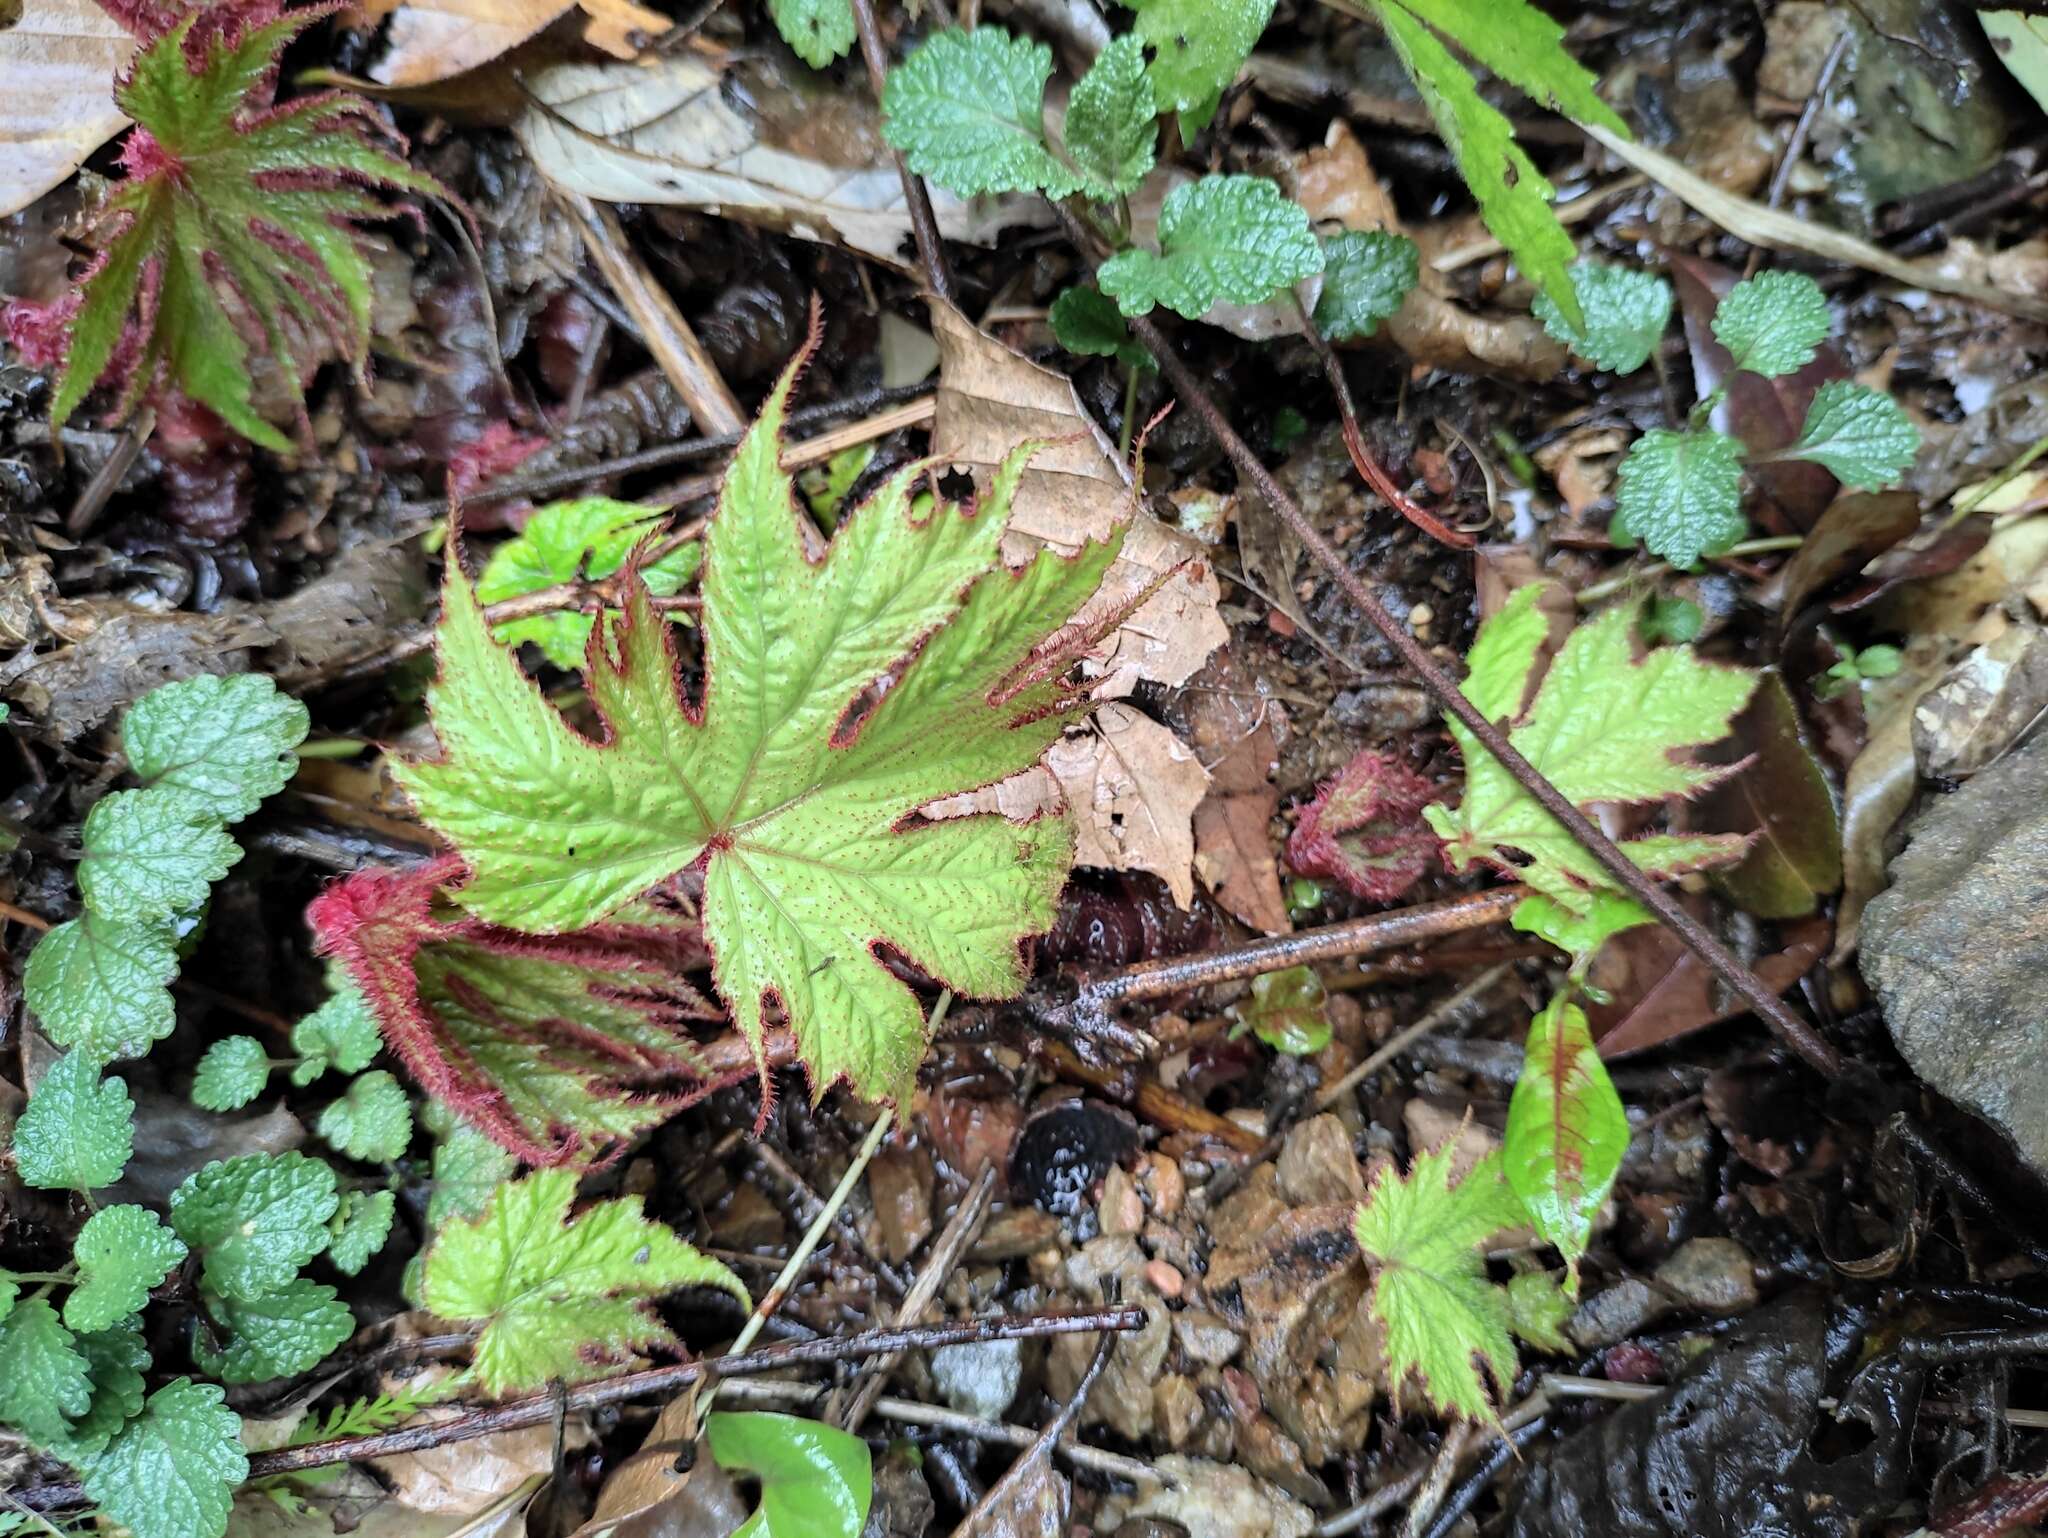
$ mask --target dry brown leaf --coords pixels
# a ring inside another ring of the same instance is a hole
[[[18,20],[0,32],[0,79],[6,82],[4,106],[0,106],[0,217],[17,212],[69,177],[95,149],[119,132],[129,121],[113,103],[112,82],[134,49],[135,39],[91,0],[24,0]]]
[[[777,76],[773,61],[755,58],[735,67],[730,92],[719,70],[695,55],[679,52],[635,64],[561,65],[540,71],[527,82],[532,101],[514,128],[536,166],[550,182],[597,200],[683,206],[784,229],[803,238],[841,244],[904,268],[911,227],[900,178],[881,137],[872,96],[804,78]],[[964,201],[934,186],[930,192],[940,232],[948,239],[992,246],[1003,229],[1051,222],[1041,200],[1010,196]]]
[[[1070,554],[1087,541],[1103,539],[1128,516],[1131,524],[1121,553],[1097,596],[1075,618],[1080,625],[1112,612],[1165,575],[1164,586],[1125,620],[1104,645],[1098,694],[1125,695],[1141,680],[1176,686],[1192,676],[1229,635],[1217,608],[1221,590],[1203,547],[1140,510],[1133,515],[1129,472],[1097,425],[1083,412],[1070,380],[1025,358],[981,332],[947,302],[933,300],[930,312],[941,361],[932,443],[933,456],[973,472],[979,484],[1016,445],[1029,438],[1051,441],[1026,470],[1014,502],[1004,554],[1020,563],[1042,544]]]
[[[1566,365],[1566,351],[1528,314],[1476,314],[1450,299],[1450,281],[1424,260],[1417,285],[1384,325],[1384,334],[1392,344],[1420,364],[1464,372],[1497,372],[1528,379],[1551,379]],[[1301,155],[1296,166],[1296,197],[1314,222],[1333,221],[1349,230],[1406,233],[1364,150],[1342,118],[1331,121],[1324,146]]]
[[[1163,726],[1119,701],[1101,705],[1088,732],[1065,737],[1047,752],[1046,767],[1058,782],[1077,818],[1079,833],[1076,858],[1080,864],[1109,869],[1147,871],[1165,880],[1176,903],[1186,909],[1194,898],[1192,815],[1207,793],[1210,778],[1190,749]]]
[[[1165,727],[1122,702],[1104,703],[1089,721],[1051,746],[1043,763],[990,787],[946,798],[923,809],[936,819],[994,810],[1018,822],[1066,807],[1074,813],[1078,829],[1077,864],[1103,869],[1151,872],[1162,879],[1182,909],[1193,899],[1194,836],[1191,819],[1209,789],[1209,775],[1186,744]]]
[[[369,73],[373,81],[396,88],[416,87],[445,80],[487,63],[521,44],[576,7],[579,0],[404,0],[370,7],[373,14],[390,13],[385,52]],[[625,0],[580,0],[586,14],[585,41],[621,60],[636,57],[632,33],[658,35],[670,26],[669,18]]]
[[[1252,688],[1223,651],[1179,694],[1177,723],[1211,777],[1210,790],[1193,815],[1195,869],[1225,911],[1266,934],[1286,932],[1291,926],[1282,889],[1272,822],[1280,800],[1271,778],[1278,756],[1278,727],[1285,724],[1281,706]]]

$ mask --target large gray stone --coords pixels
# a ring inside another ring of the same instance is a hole
[[[1868,905],[1861,931],[1862,969],[1882,999],[1886,1021],[1902,1053],[1929,1085],[1998,1126],[2036,1171],[2048,1175],[2048,737],[2039,739],[1974,777],[1963,789],[1933,802],[1914,823],[1909,844],[1889,868],[1890,888]]]

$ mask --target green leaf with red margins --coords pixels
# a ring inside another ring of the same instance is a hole
[[[370,1005],[384,1039],[422,1087],[495,1142],[532,1164],[600,1158],[610,1146],[668,1118],[704,1076],[686,1023],[719,1015],[681,976],[709,960],[693,924],[648,902],[632,904],[601,925],[567,936],[537,937],[491,925],[439,899],[442,884],[460,875],[460,861],[446,860],[408,872],[369,870],[350,877],[315,900],[308,912],[319,946],[336,959]]]
[[[705,540],[701,629],[706,679],[701,703],[681,695],[673,635],[632,580],[622,621],[608,622],[590,656],[589,696],[602,725],[595,739],[570,726],[490,635],[460,563],[450,561],[439,634],[441,670],[428,698],[444,756],[397,770],[425,821],[454,843],[473,874],[454,896],[480,920],[539,934],[563,934],[609,918],[675,875],[701,865],[703,932],[714,956],[714,979],[738,1029],[761,1055],[771,998],[786,1016],[817,1095],[842,1077],[866,1096],[903,1096],[924,1051],[923,1008],[880,956],[886,946],[963,995],[1013,997],[1025,983],[1022,941],[1049,928],[1075,845],[1070,822],[1049,816],[1021,825],[992,814],[920,822],[919,809],[938,798],[991,784],[1033,764],[1083,706],[1069,668],[1094,637],[1066,623],[1096,589],[1121,542],[1120,533],[1067,559],[1047,551],[1014,572],[1000,567],[999,545],[1030,446],[1009,457],[978,507],[912,510],[923,467],[906,467],[839,525],[822,559],[806,558],[790,476],[777,463],[794,364],[736,454]]]
[[[1524,709],[1547,623],[1539,608],[1542,584],[1521,587],[1481,629],[1470,653],[1464,692],[1490,721],[1510,725],[1509,740],[1574,806],[1642,803],[1696,794],[1733,770],[1691,762],[1688,750],[1723,737],[1754,688],[1754,674],[1701,662],[1688,646],[1663,646],[1636,658],[1634,606],[1617,605],[1574,629]],[[1581,924],[1568,936],[1559,926],[1593,915],[1600,896],[1620,890],[1611,877],[1460,723],[1448,722],[1467,764],[1466,790],[1456,810],[1433,804],[1422,811],[1456,870],[1480,860],[1496,865],[1550,902],[1518,909],[1517,923],[1569,948],[1598,940]],[[1620,847],[1649,876],[1666,876],[1739,858],[1747,841],[1738,835],[1654,834],[1622,841]],[[1630,910],[1609,904],[1607,931],[1633,921]]]
[[[391,215],[374,191],[443,195],[439,184],[375,141],[382,128],[365,101],[333,92],[273,103],[279,57],[293,38],[332,9],[317,5],[260,25],[240,25],[221,8],[200,10],[140,49],[115,88],[116,103],[137,123],[121,155],[126,177],[105,204],[100,260],[84,283],[52,409],[53,424],[66,421],[95,385],[110,378],[121,381],[120,411],[164,385],[181,390],[254,442],[281,451],[291,444],[253,404],[252,344],[260,344],[277,362],[276,378],[300,406],[301,361],[318,361],[308,346],[321,340],[360,369],[368,350],[371,273],[353,224]]]
[[[1514,1086],[1502,1150],[1508,1183],[1523,1203],[1538,1234],[1561,1251],[1575,1279],[1578,1259],[1585,1251],[1593,1220],[1613,1185],[1630,1138],[1626,1112],[1595,1047],[1586,1017],[1579,1007],[1560,996],[1535,1016],[1528,1033],[1524,1066]]]

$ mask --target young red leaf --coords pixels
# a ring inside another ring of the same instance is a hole
[[[1442,845],[1421,819],[1422,808],[1435,797],[1434,786],[1420,775],[1389,757],[1367,750],[1356,754],[1337,776],[1323,784],[1314,799],[1303,808],[1287,846],[1288,865],[1299,875],[1336,880],[1355,895],[1370,901],[1391,902],[1402,896],[1424,873]]]
[[[435,913],[435,896],[463,867],[448,857],[412,871],[367,869],[326,890],[307,910],[320,950],[336,958],[370,1003],[385,1041],[422,1087],[500,1145],[532,1164],[548,1165],[599,1157],[611,1143],[660,1122],[706,1087],[702,1060],[683,1023],[720,1017],[680,973],[710,962],[694,924],[642,901],[591,930],[542,938],[500,928],[457,910]]]
[[[294,37],[333,8],[321,5],[278,18],[272,5],[202,8],[141,47],[115,88],[116,102],[136,123],[120,157],[126,179],[107,201],[99,252],[68,328],[69,350],[52,404],[52,425],[61,425],[102,380],[121,382],[118,412],[167,387],[184,392],[257,444],[284,451],[290,442],[253,407],[250,353],[258,342],[276,358],[279,380],[302,408],[300,368],[316,338],[360,368],[368,353],[371,274],[352,225],[391,214],[372,190],[444,195],[439,184],[375,141],[383,129],[365,101],[335,92],[273,104],[279,56]]]

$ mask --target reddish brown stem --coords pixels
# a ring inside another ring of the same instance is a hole
[[[1510,743],[1505,733],[1478,710],[1432,655],[1364,584],[1240,436],[1150,317],[1137,317],[1130,324],[1181,399],[1192,408],[1249,484],[1273,507],[1294,534],[1439,702],[1504,766],[1521,787],[1598,861],[1616,882],[1671,928],[1714,974],[1743,996],[1781,1040],[1821,1073],[1832,1078],[1841,1073],[1840,1055],[1667,893],[1646,875]],[[1086,235],[1070,220],[1069,234],[1086,250]]]
[[[1452,548],[1469,549],[1477,543],[1473,535],[1450,527],[1406,496],[1366,446],[1346,377],[1336,352],[1309,322],[1304,327],[1309,340],[1318,352],[1337,403],[1344,441],[1355,470],[1382,499],[1430,537]]]
[[[654,1368],[383,1433],[330,1439],[253,1454],[248,1462],[251,1480],[336,1464],[403,1454],[552,1422],[559,1414],[617,1403],[644,1395],[669,1394],[708,1375],[727,1377],[762,1374],[788,1368],[947,1345],[1141,1328],[1146,1313],[1134,1307],[997,1316],[956,1325],[878,1329],[842,1338],[802,1342],[734,1356]],[[84,1488],[74,1482],[12,1492],[21,1505],[44,1511],[85,1504]]]

